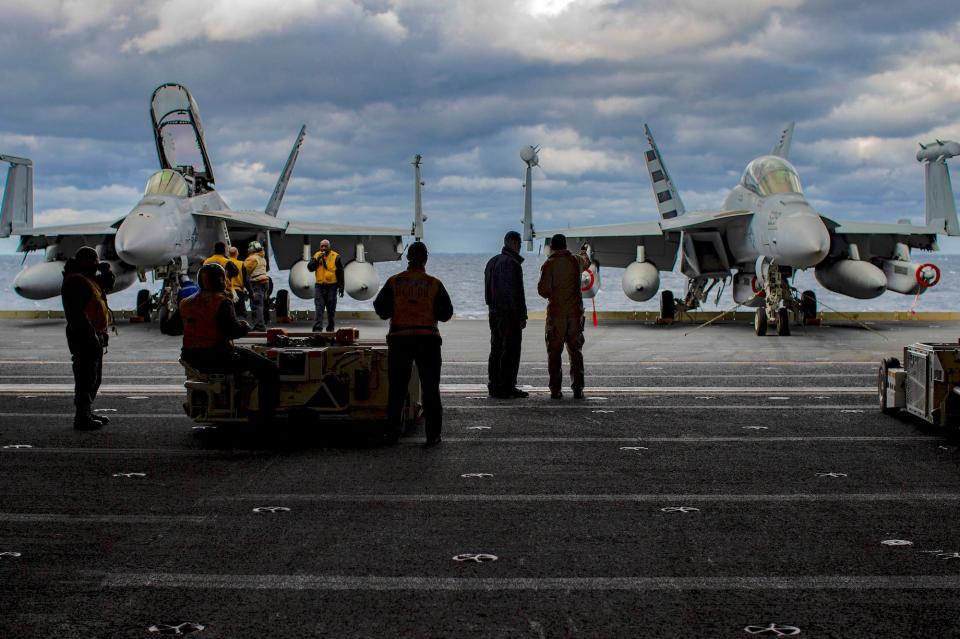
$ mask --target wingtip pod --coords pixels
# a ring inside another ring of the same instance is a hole
[[[919,162],[934,161],[950,158],[960,155],[960,143],[953,141],[942,141],[938,139],[935,142],[926,144],[920,143],[921,148],[917,153],[916,157]]]

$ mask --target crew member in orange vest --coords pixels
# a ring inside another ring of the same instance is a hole
[[[74,428],[78,430],[96,430],[110,421],[105,417],[95,415],[91,410],[100,385],[102,376],[103,354],[108,342],[108,329],[113,319],[106,300],[106,293],[112,290],[115,278],[107,262],[100,263],[97,251],[93,247],[83,246],[65,265],[61,293],[64,312],[67,323],[66,330],[67,344],[72,357],[72,366],[75,383],[75,412]]]
[[[344,275],[344,268],[339,254],[331,249],[330,241],[325,239],[320,242],[319,249],[308,262],[307,266],[308,270],[315,273],[315,320],[312,331],[321,331],[323,327],[323,312],[326,307],[327,316],[326,331],[332,333],[335,329],[335,315],[337,303],[337,296],[343,297],[345,284]]]
[[[180,302],[180,314],[183,324],[183,344],[181,356],[186,363],[202,372],[237,372],[243,370],[250,371],[258,380],[258,412],[255,416],[258,421],[269,421],[275,411],[279,389],[279,378],[277,365],[267,358],[249,349],[234,347],[232,340],[244,336],[251,331],[246,321],[237,319],[233,302],[226,294],[227,281],[225,269],[217,264],[203,265],[198,274],[200,291]]]
[[[453,315],[452,303],[441,281],[427,274],[425,268],[428,257],[427,247],[421,242],[414,242],[407,249],[408,266],[406,270],[389,278],[374,301],[374,307],[379,317],[391,320],[387,338],[389,359],[388,364],[389,392],[388,400],[389,442],[394,443],[403,432],[403,407],[407,394],[413,366],[415,362],[420,380],[426,432],[426,446],[433,446],[441,442],[442,420],[442,407],[439,389],[442,362],[441,353],[442,340],[438,328],[438,322],[447,322]]]

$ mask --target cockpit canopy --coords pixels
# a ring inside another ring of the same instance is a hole
[[[190,175],[195,181],[198,193],[206,191],[208,186],[214,183],[212,168],[205,145],[203,129],[196,102],[186,88],[178,84],[163,84],[155,90],[151,99],[151,116],[159,160],[162,169],[173,169]]]
[[[181,174],[176,171],[169,169],[164,169],[153,174],[149,179],[145,188],[144,195],[172,195],[180,197],[187,197],[189,193],[188,183]]]
[[[746,168],[741,179],[741,185],[760,196],[766,196],[778,193],[802,193],[802,189],[796,169],[786,159],[776,156],[763,156],[752,161]]]

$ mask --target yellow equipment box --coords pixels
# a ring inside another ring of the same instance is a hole
[[[916,343],[904,348],[903,365],[898,358],[888,358],[882,361],[878,375],[878,391],[880,407],[883,412],[891,414],[904,410],[908,413],[935,425],[955,429],[960,425],[960,343]]]
[[[370,422],[386,422],[388,397],[388,348],[384,341],[360,341],[357,329],[342,329],[334,333],[288,333],[282,329],[271,329],[267,334],[254,334],[236,342],[237,346],[250,349],[267,357],[277,364],[280,377],[280,390],[276,414],[316,420],[348,420]],[[187,415],[199,423],[213,424],[248,421],[258,409],[257,380],[248,373],[203,373],[182,362],[185,368],[187,397],[184,407]],[[419,382],[415,370],[408,391],[404,415],[405,422],[415,419],[420,407]]]

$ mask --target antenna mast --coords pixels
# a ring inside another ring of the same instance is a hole
[[[422,156],[417,154],[412,163],[415,168],[415,213],[413,225],[411,232],[416,241],[422,241],[424,233],[424,223],[427,219],[423,214],[421,188],[424,184],[421,179],[421,170]]]

